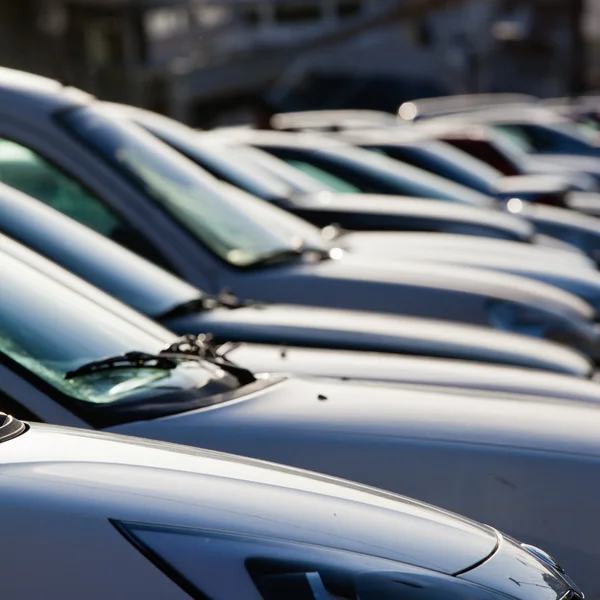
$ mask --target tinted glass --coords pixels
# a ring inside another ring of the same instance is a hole
[[[475,191],[422,170],[363,149],[340,145],[339,147],[322,149],[285,149],[279,154],[279,150],[274,150],[274,154],[282,156],[288,162],[300,160],[327,172],[358,188],[364,193],[384,193],[436,199],[476,206],[491,207],[495,204],[492,199]]]
[[[281,181],[263,171],[257,171],[252,164],[240,159],[236,153],[220,144],[209,141],[203,140],[201,134],[172,120],[151,116],[136,116],[132,118],[142,126],[162,140],[185,155],[215,176],[261,198],[266,199],[285,197],[291,193],[290,188]]]
[[[43,255],[142,313],[155,317],[160,315],[177,305],[201,296],[199,290],[179,279],[139,256],[33,199],[0,186],[0,212],[4,215],[0,223],[0,231]]]
[[[63,116],[63,121],[68,128],[146,193],[176,220],[219,257],[236,266],[248,266],[276,254],[295,250],[300,246],[312,249],[325,250],[319,231],[282,210],[249,195],[231,194],[215,179],[200,169],[193,163],[132,123],[105,115],[90,107],[74,109]]]
[[[296,159],[289,159],[288,164],[294,167],[306,175],[311,177],[331,190],[340,193],[360,193],[360,188],[326,170],[307,161]]]
[[[445,178],[487,195],[493,195],[495,182],[501,175],[498,171],[465,153],[455,149],[448,145],[437,142],[425,142],[416,146],[387,146],[381,147],[390,157],[417,167]]]
[[[104,203],[88,191],[75,179],[53,165],[31,149],[7,139],[0,139],[0,181],[37,199],[68,216],[159,264],[170,269],[170,264],[134,229]]]
[[[28,148],[9,140],[0,139],[0,180],[8,185],[36,198],[106,236],[112,236],[120,224],[118,218],[101,202],[84,189],[80,184],[67,176],[44,159]]]

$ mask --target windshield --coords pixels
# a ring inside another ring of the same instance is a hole
[[[62,122],[76,135],[108,161],[163,208],[170,215],[216,255],[233,266],[244,267],[263,262],[271,256],[284,255],[301,249],[327,252],[319,230],[280,209],[249,195],[233,194],[225,187],[190,161],[136,125],[109,113],[110,117],[90,106],[69,111],[61,116]]]
[[[210,365],[193,360],[182,360],[177,369],[142,368],[134,367],[116,370],[104,370],[87,376],[65,379],[66,374],[92,361],[133,351],[156,354],[164,347],[165,341],[146,332],[10,255],[2,253],[2,293],[0,297],[0,353],[8,357],[73,401],[69,407],[76,413],[78,405],[110,405],[119,403],[141,393],[172,391],[200,387],[220,377],[221,373]],[[165,331],[165,338],[169,337],[169,332]]]
[[[235,152],[210,138],[173,120],[161,116],[136,112],[133,116],[133,120],[166,143],[181,152],[213,175],[263,199],[269,200],[289,196],[292,191],[284,182],[275,178],[264,172],[258,172],[248,161],[240,160]]]
[[[357,189],[364,193],[384,193],[435,199],[482,207],[491,207],[495,205],[492,199],[475,191],[428,172],[367,150],[350,146],[340,145],[335,147],[303,149],[293,148],[288,155],[288,149],[282,152],[282,157],[291,164],[296,165],[303,163],[314,166],[335,176],[351,186],[349,190]],[[274,149],[276,155],[279,151]]]
[[[232,145],[226,149],[236,157],[251,164],[255,168],[259,169],[261,173],[266,173],[284,183],[296,194],[315,194],[324,191],[335,191],[334,187],[328,186],[324,183],[316,180],[311,177],[304,174],[283,161],[268,153],[250,146]]]
[[[587,154],[596,155],[597,151],[592,140],[579,132],[577,128],[569,123],[563,123],[539,125],[535,124],[511,124],[495,124],[492,128],[518,144],[521,150],[529,154],[539,153],[580,154]]]
[[[433,142],[423,142],[415,146],[382,146],[381,148],[388,156],[443,177],[487,195],[493,195],[496,180],[502,176],[500,172],[479,160],[444,143],[432,141]]]
[[[202,292],[159,267],[55,210],[27,197],[15,193],[9,189],[0,186],[0,212],[3,216],[0,225],[0,231],[27,246],[144,314],[156,317],[179,305],[203,297]]]

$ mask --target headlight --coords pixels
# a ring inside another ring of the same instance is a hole
[[[473,582],[390,560],[310,544],[243,534],[233,534],[216,531],[119,522],[115,524],[118,530],[160,569],[195,599],[226,598],[265,600],[456,600],[506,600],[507,596],[497,593],[485,582]],[[538,599],[528,592],[524,600]],[[545,600],[549,597],[539,595]]]

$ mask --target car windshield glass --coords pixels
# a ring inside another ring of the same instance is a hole
[[[184,361],[175,369],[130,367],[113,370],[102,370],[87,376],[65,379],[66,374],[92,361],[133,351],[157,355],[165,345],[165,341],[150,334],[8,254],[2,254],[2,293],[0,297],[0,352],[55,388],[67,397],[84,404],[105,405],[116,404],[138,393],[200,387],[219,377],[213,367],[195,360]],[[165,330],[165,339],[169,339],[169,332]]]
[[[405,160],[410,164],[485,194],[494,195],[494,187],[496,180],[502,176],[498,171],[473,157],[444,143],[432,141],[407,148],[401,146],[395,147],[382,147],[389,155],[401,161]]]
[[[275,178],[264,172],[258,172],[249,162],[242,160],[228,148],[177,122],[160,116],[136,116],[137,112],[133,117],[139,124],[165,142],[182,153],[217,177],[263,199],[279,198],[288,196],[292,191],[284,182]]]
[[[316,153],[322,156],[332,163],[337,164],[348,170],[353,170],[375,180],[379,180],[396,189],[396,193],[403,195],[436,199],[478,206],[491,207],[495,204],[492,199],[475,191],[428,172],[363,149],[345,146],[317,150]]]
[[[250,146],[234,145],[228,145],[227,150],[232,152],[234,156],[250,164],[262,173],[267,173],[272,177],[281,181],[296,194],[315,194],[324,191],[335,191],[334,187],[330,186],[307,175],[292,167],[284,161],[277,158],[266,152]]]
[[[150,262],[60,213],[31,198],[27,198],[0,184],[0,211],[3,215],[0,225],[0,231],[27,246],[144,314],[156,317],[179,305],[203,297],[202,292]]]
[[[90,106],[71,110],[61,115],[61,121],[75,134],[147,194],[212,252],[232,265],[243,267],[258,263],[273,255],[282,255],[300,248],[322,252],[327,251],[318,229],[268,203],[248,195],[231,194],[228,189],[192,162],[138,126],[110,113],[106,115]]]

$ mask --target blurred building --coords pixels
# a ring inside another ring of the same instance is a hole
[[[600,81],[600,0],[17,0],[0,2],[0,64],[50,75],[107,99],[133,103],[159,110],[192,122],[208,122],[225,109],[232,119],[232,112],[259,93],[268,92],[268,97],[284,108],[341,107],[370,107],[393,111],[398,103],[413,96],[486,91],[521,91],[543,96],[561,96]]]

